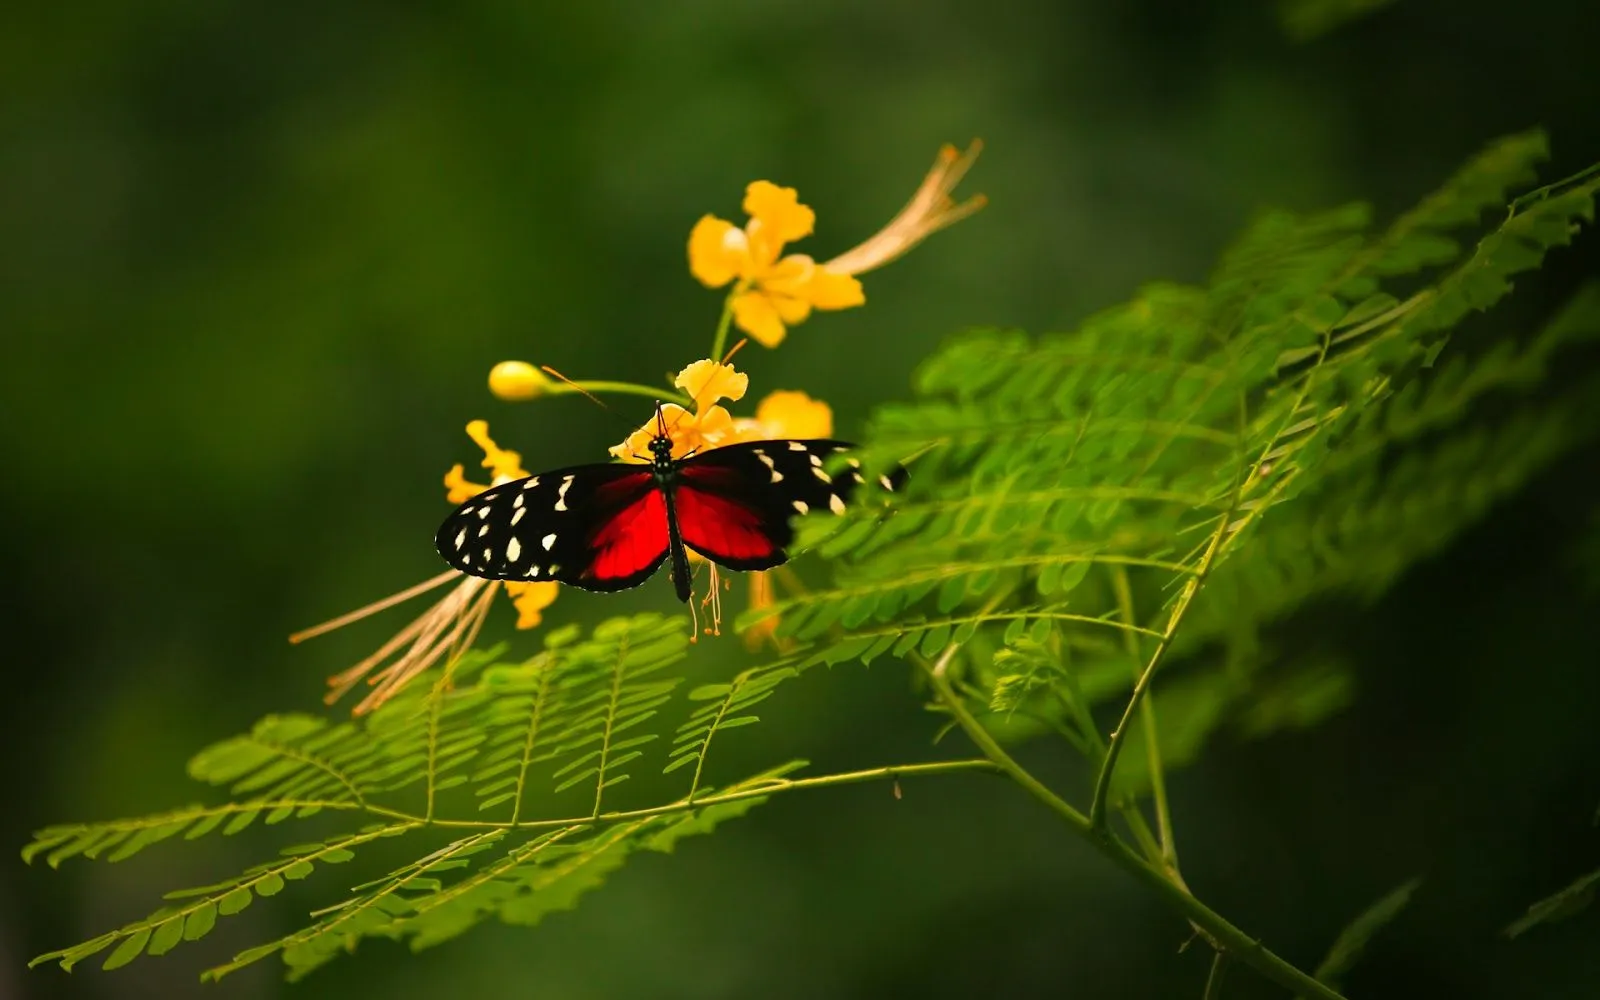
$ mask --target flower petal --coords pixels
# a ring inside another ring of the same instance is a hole
[[[748,376],[735,370],[733,366],[707,359],[694,362],[682,370],[675,379],[675,384],[695,401],[697,412],[723,399],[740,400],[748,389]]]
[[[692,275],[708,287],[716,288],[726,284],[747,269],[750,257],[745,233],[728,222],[708,214],[700,219],[692,229],[688,243],[689,264]]]
[[[735,297],[732,304],[735,325],[762,345],[771,348],[776,347],[786,337],[786,330],[776,307],[766,294],[757,290],[751,290]]]
[[[829,438],[833,432],[833,416],[829,405],[800,391],[780,390],[768,394],[759,405],[756,412],[756,419],[770,438]]]
[[[852,276],[836,272],[824,267],[817,267],[801,293],[815,308],[829,310],[848,308],[865,304],[864,291],[859,281]]]
[[[519,453],[500,448],[489,435],[487,422],[483,420],[473,420],[466,426],[466,433],[483,449],[485,456],[481,466],[492,471],[494,484],[505,482],[526,477],[530,474],[521,467],[521,457]]]
[[[634,431],[621,443],[607,450],[612,456],[626,463],[647,463],[651,462],[650,444],[659,432],[656,418],[653,414],[643,425]],[[677,404],[667,403],[662,406],[662,417],[675,441],[685,422],[693,423],[694,415]]]
[[[444,476],[443,483],[447,490],[447,502],[454,504],[461,504],[489,488],[487,484],[478,484],[465,479],[464,466],[456,463]]]
[[[553,582],[542,581],[528,582],[516,582],[506,581],[505,588],[518,612],[517,629],[532,629],[542,622],[542,611],[555,600],[559,592],[559,585]]]
[[[787,652],[791,641],[778,638],[776,633],[780,622],[779,616],[772,615],[757,622],[745,630],[742,636],[745,647],[753,651],[769,643],[782,652]],[[775,602],[774,589],[769,571],[758,571],[750,574],[750,597],[749,608],[753,611],[771,607]]]
[[[685,452],[692,449],[704,450],[732,442],[728,439],[733,432],[735,423],[729,411],[719,405],[714,405],[695,418],[690,441],[690,435],[685,435]],[[676,447],[677,440],[675,436],[675,455],[679,453]]]
[[[798,202],[797,189],[779,186],[763,179],[748,184],[743,205],[744,211],[761,225],[767,236],[780,244],[790,242],[810,235],[814,229],[815,213],[811,208]]]
[[[793,254],[782,259],[761,282],[761,287],[777,298],[787,297],[802,300],[817,308],[838,309],[864,304],[864,293],[859,281],[849,275],[815,264],[811,257],[801,254]],[[788,323],[799,322],[785,318]],[[779,306],[780,315],[785,311]]]

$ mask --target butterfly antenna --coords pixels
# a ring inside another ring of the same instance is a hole
[[[728,351],[723,357],[719,363],[726,364],[748,343],[748,338],[740,338]]]
[[[615,413],[615,411],[594,394],[583,388],[574,381],[568,378],[554,368],[547,365],[541,365],[540,369],[568,386],[605,410]]]

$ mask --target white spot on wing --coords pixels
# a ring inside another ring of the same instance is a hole
[[[569,475],[564,478],[558,490],[558,497],[553,509],[557,511],[565,511],[568,509],[565,501],[565,497],[573,482],[574,476]]]
[[[878,478],[880,483],[884,489],[892,491],[894,487],[893,483],[887,475],[882,475]]]
[[[455,547],[458,552],[464,547],[467,533],[467,529],[463,528],[458,534],[455,539]]]
[[[797,513],[804,514],[809,513],[809,507],[804,501],[796,499],[792,502],[793,506]]]
[[[521,545],[520,540],[513,536],[507,543],[506,548],[506,558],[508,562],[516,562],[519,558],[521,554]]]
[[[556,535],[553,532],[544,536],[541,540],[541,544],[546,551],[550,551],[556,539]]]
[[[829,502],[830,510],[837,515],[842,515],[845,510],[845,505],[841,497],[837,494],[831,494]]]
[[[806,452],[807,448],[805,444],[799,441],[794,441],[792,440],[788,442],[788,447],[790,451]]]
[[[477,513],[480,520],[485,520],[490,516],[491,511],[489,504],[485,504],[479,508],[478,507]]]
[[[513,527],[519,522],[526,513],[526,509],[518,509],[514,511],[510,523]],[[522,499],[519,495],[518,500]]]
[[[771,482],[776,483],[782,481],[783,475],[776,468],[774,460],[770,456],[759,450],[753,452],[771,471]]]
[[[486,563],[490,562],[492,558],[492,551],[488,548],[483,548],[483,561]]]
[[[528,569],[527,576],[531,578],[538,576],[540,571],[540,565],[534,564]]]
[[[816,478],[826,484],[832,484],[832,479],[821,467],[812,469]]]
[[[814,468],[821,468],[823,463],[822,457],[815,453],[809,455],[810,462]]]
[[[522,509],[525,499],[522,493],[519,492],[514,498],[513,503],[513,507],[517,509]]]
[[[491,526],[485,524],[480,527],[476,537],[483,538],[489,531]]]
[[[539,484],[539,476],[533,476],[527,480],[523,488],[524,491],[529,491],[535,489]]]

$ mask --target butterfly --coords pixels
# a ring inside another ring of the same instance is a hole
[[[686,548],[732,570],[763,570],[785,563],[793,534],[789,518],[816,510],[842,514],[855,488],[866,479],[856,459],[831,474],[824,460],[852,446],[836,440],[771,440],[733,444],[674,459],[671,440],[663,426],[650,443],[650,465],[610,463],[572,466],[501,484],[475,496],[449,516],[437,532],[434,545],[447,563],[466,574],[489,579],[519,581],[553,580],[591,591],[612,592],[638,586],[669,560],[677,598],[687,603],[691,593]],[[900,467],[877,479],[890,492],[905,482],[906,472]]]

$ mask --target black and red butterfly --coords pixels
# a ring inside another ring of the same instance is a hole
[[[773,440],[734,444],[674,459],[671,439],[662,432],[650,442],[651,464],[588,464],[560,469],[501,484],[474,497],[447,518],[435,536],[436,549],[449,565],[471,576],[517,581],[552,580],[593,591],[616,591],[639,585],[669,559],[678,599],[688,601],[691,593],[685,546],[729,570],[762,570],[784,563],[793,538],[790,517],[816,510],[839,514],[864,476],[856,460],[830,474],[824,460],[852,446],[833,440]],[[903,468],[878,478],[882,487],[891,491],[904,482]]]

